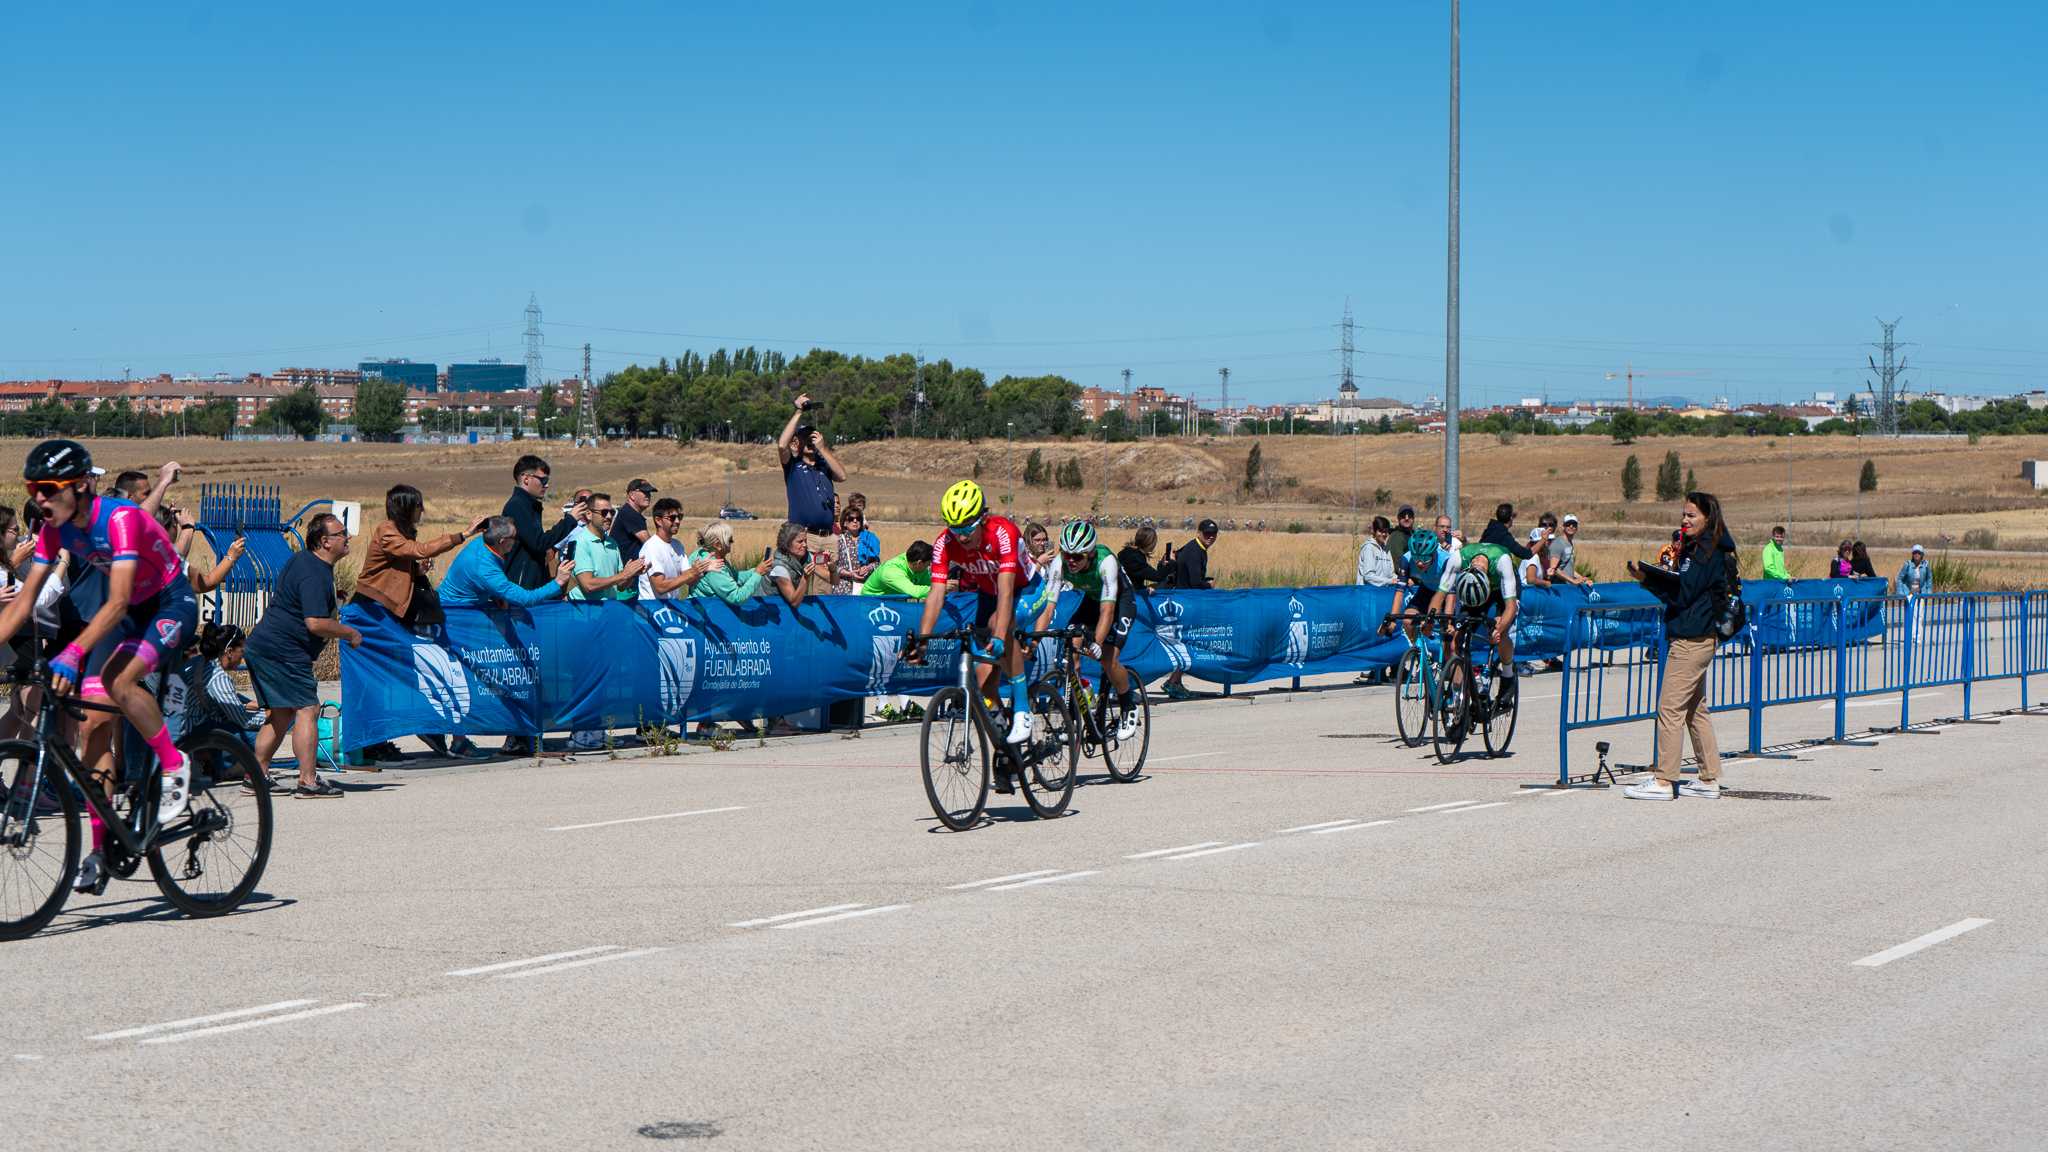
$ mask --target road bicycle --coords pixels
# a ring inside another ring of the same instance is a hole
[[[185,813],[162,825],[156,819],[161,774],[155,759],[120,784],[111,800],[94,784],[61,734],[60,716],[82,721],[87,711],[120,714],[112,704],[58,697],[50,687],[47,665],[38,660],[31,683],[37,685],[38,711],[32,739],[0,741],[0,780],[8,785],[0,810],[0,939],[20,939],[37,933],[57,915],[72,892],[81,858],[81,803],[104,824],[103,874],[128,879],[145,860],[159,891],[174,908],[192,917],[213,917],[232,912],[250,896],[263,874],[272,841],[272,797],[251,749],[234,735],[216,730],[196,733],[178,742],[190,765],[190,803]]]
[[[1433,725],[1441,708],[1441,690],[1444,678],[1443,650],[1441,640],[1435,631],[1414,626],[1420,618],[1389,615],[1386,619],[1401,627],[1409,646],[1396,663],[1394,690],[1396,728],[1403,743],[1409,747],[1418,747],[1431,739]]]
[[[924,641],[959,641],[959,683],[936,691],[927,706],[921,732],[921,760],[925,790],[932,809],[945,826],[958,832],[978,823],[987,805],[992,770],[1009,773],[1033,813],[1044,820],[1060,816],[1070,803],[1077,775],[1080,745],[1077,720],[1067,697],[1043,682],[1028,689],[1025,703],[1034,716],[1033,735],[1022,747],[1005,742],[1009,715],[996,716],[994,704],[984,698],[973,673],[977,665],[996,667],[1000,658],[977,646],[975,631],[966,629],[926,636]],[[1028,646],[1039,639],[1065,632],[1016,632],[1011,642]]]
[[[1071,713],[1079,719],[1080,754],[1090,759],[1100,757],[1112,781],[1133,782],[1139,777],[1149,751],[1150,708],[1146,690],[1135,672],[1127,671],[1137,703],[1135,708],[1126,710],[1104,669],[1093,684],[1081,673],[1079,655],[1068,641],[1088,639],[1085,630],[1071,625],[1064,630],[1042,634],[1060,637],[1056,666],[1040,683],[1065,696]],[[1117,735],[1127,716],[1135,716],[1136,730],[1129,739]]]
[[[1445,658],[1438,678],[1437,704],[1432,722],[1434,752],[1440,763],[1451,764],[1458,758],[1464,742],[1475,728],[1480,732],[1489,759],[1506,755],[1512,740],[1518,714],[1519,680],[1495,677],[1493,647],[1486,643],[1483,658],[1475,659],[1476,640],[1491,623],[1486,617],[1462,614],[1455,617],[1431,617],[1448,622],[1452,638],[1451,653]]]

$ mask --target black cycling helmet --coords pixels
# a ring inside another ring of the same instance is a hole
[[[89,451],[80,443],[67,439],[54,439],[39,443],[27,453],[23,476],[26,481],[73,481],[86,479],[96,474]]]

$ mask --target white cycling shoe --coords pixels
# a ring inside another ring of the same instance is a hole
[[[1133,739],[1139,731],[1139,716],[1137,710],[1133,709],[1124,712],[1115,730],[1116,738],[1120,741],[1127,741]]]
[[[159,825],[166,824],[184,813],[189,803],[190,761],[187,761],[175,770],[161,772],[159,805],[157,811],[157,821]]]
[[[1005,741],[1011,744],[1024,744],[1030,741],[1033,728],[1033,717],[1031,712],[1019,710],[1015,713]]]

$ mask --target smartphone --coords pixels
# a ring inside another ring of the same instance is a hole
[[[774,553],[774,547],[772,545],[764,547],[763,560],[765,562],[772,561]]]

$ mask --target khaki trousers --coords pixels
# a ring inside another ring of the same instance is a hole
[[[1703,783],[1717,780],[1720,773],[1720,758],[1711,719],[1705,704],[1707,677],[1717,643],[1711,638],[1675,639],[1668,641],[1658,712],[1658,748],[1654,772],[1658,779],[1668,783],[1680,783],[1684,733],[1689,730],[1699,761],[1698,779]]]

